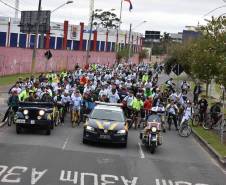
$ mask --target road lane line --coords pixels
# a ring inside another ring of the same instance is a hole
[[[139,147],[139,150],[140,158],[143,159],[145,158],[144,151],[143,153],[142,147],[140,143],[138,143]]]
[[[62,150],[65,150],[67,144],[69,140],[70,136],[68,136],[64,143],[62,147]]]

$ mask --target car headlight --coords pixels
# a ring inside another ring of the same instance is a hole
[[[28,115],[29,110],[28,112],[28,110],[24,110],[23,113],[24,115]]]
[[[45,112],[44,110],[40,110],[39,113],[40,116],[42,116],[46,113]]]
[[[88,126],[87,125],[86,130],[90,131],[94,131],[94,128],[90,126]]]
[[[126,130],[120,130],[116,133],[119,134],[126,134]]]
[[[151,130],[153,132],[157,132],[157,128],[156,127],[152,127]]]

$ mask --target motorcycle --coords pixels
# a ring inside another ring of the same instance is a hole
[[[140,138],[143,144],[149,149],[152,154],[155,153],[157,147],[162,144],[161,129],[161,119],[159,115],[154,114],[149,116],[147,121],[147,125],[144,129],[140,134]]]

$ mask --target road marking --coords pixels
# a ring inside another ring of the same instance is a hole
[[[64,143],[62,147],[62,150],[65,150],[67,144],[69,140],[70,136],[68,136]]]
[[[140,143],[138,143],[139,147],[140,158],[142,159],[146,158],[145,157],[142,147]]]

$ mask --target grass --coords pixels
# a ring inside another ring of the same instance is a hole
[[[29,77],[30,77],[30,74],[18,74],[14,75],[4,76],[0,77],[0,86],[4,86],[11,85],[15,84],[15,83],[18,79],[20,77],[24,79],[24,78]]]
[[[193,127],[193,130],[195,130],[197,134],[201,137],[211,146],[223,157],[225,157],[226,155],[226,146],[225,144],[221,144],[220,141],[220,137],[218,135],[211,131],[207,130],[205,130],[201,127]]]

